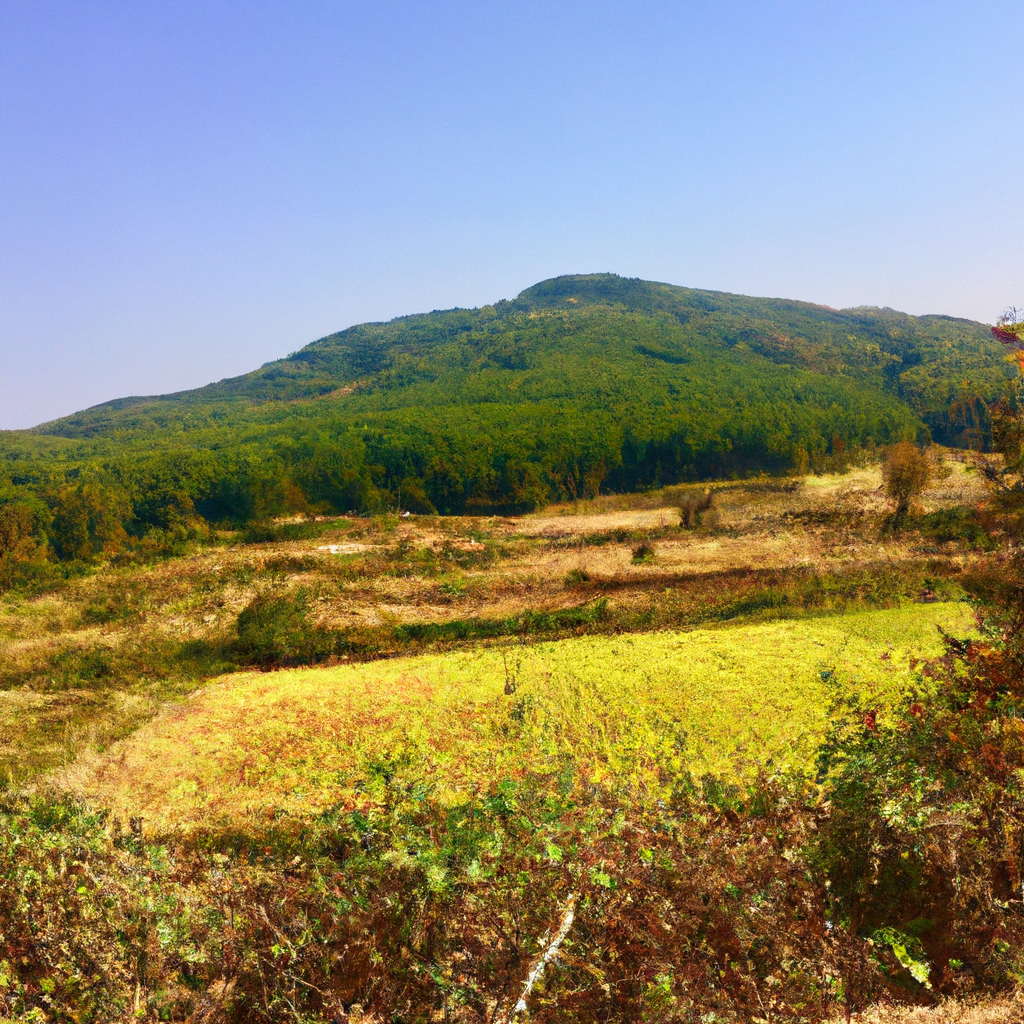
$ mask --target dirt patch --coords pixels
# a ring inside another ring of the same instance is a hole
[[[935,1007],[903,1007],[881,1004],[852,1017],[853,1024],[1015,1024],[1024,1019],[1024,996],[1019,994],[1013,997],[973,1001],[948,1000]],[[837,1023],[848,1019],[844,1016],[833,1018]]]
[[[561,537],[585,534],[612,532],[618,530],[647,530],[678,526],[680,518],[678,509],[669,507],[647,510],[628,510],[586,514],[568,514],[525,517],[516,521],[516,532],[526,536]]]

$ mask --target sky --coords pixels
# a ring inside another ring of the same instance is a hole
[[[768,2],[439,0],[352,2],[5,0],[0,5],[0,428],[23,428],[125,394],[168,393],[245,372],[351,324],[429,310],[490,303],[557,274],[607,271],[694,287],[807,300],[834,306],[875,305],[994,321],[1008,305],[1024,306],[1023,3],[1014,2]]]

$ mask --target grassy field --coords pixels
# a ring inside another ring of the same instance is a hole
[[[969,634],[973,621],[964,605],[935,603],[876,611],[679,631],[580,638],[316,669],[234,674],[220,678],[68,777],[67,783],[124,817],[142,816],[152,830],[314,816],[332,808],[364,811],[382,799],[386,782],[455,803],[503,779],[535,774],[556,780],[568,765],[594,784],[644,802],[668,797],[673,788],[709,773],[725,779],[807,769],[834,699],[855,694],[882,711],[917,678],[911,659],[940,653],[939,624],[959,635]]]
[[[939,473],[912,514],[895,526],[876,465],[828,476],[731,481],[574,503],[529,516],[292,519],[214,535],[171,557],[99,563],[0,598],[0,792],[0,902],[19,908],[1,922],[0,1014],[75,1005],[74,1020],[349,1021],[505,1021],[556,927],[570,930],[529,999],[530,1020],[832,1021],[838,1005],[864,1020],[1010,1021],[1019,999],[890,1012],[888,1004],[966,994],[963,963],[978,963],[979,992],[1002,991],[1006,942],[947,940],[948,894],[913,885],[951,815],[893,842],[890,809],[914,795],[878,752],[929,736],[932,719],[900,698],[939,707],[941,670],[927,681],[919,662],[943,651],[941,628],[962,639],[1005,557],[976,508],[984,493],[974,455],[932,453]],[[935,727],[941,755],[1012,767],[1017,731],[1011,722],[999,750],[993,733]],[[874,886],[880,856],[897,904],[858,926],[846,869]],[[847,767],[856,783],[879,781],[880,844],[865,830],[851,859],[848,816],[874,807],[841,787]],[[1014,901],[984,904],[999,929],[1012,925]],[[961,813],[945,782],[917,795]],[[974,830],[1006,831],[980,802]],[[908,778],[928,767],[912,755]]]
[[[885,532],[887,511],[878,466],[857,468],[850,473],[783,480],[723,481],[712,487],[712,505],[701,522],[680,527],[679,508],[705,487],[676,487],[643,494],[606,496],[523,517],[390,517],[283,523],[218,536],[174,558],[100,564],[69,579],[0,596],[0,780],[15,785],[74,761],[81,751],[102,750],[210,679],[249,664],[236,645],[237,616],[259,595],[305,596],[310,624],[333,633],[340,660],[359,661],[497,642],[681,628],[758,617],[891,607],[931,590],[939,597],[959,597],[969,576],[987,569],[986,539],[970,520],[985,490],[973,456],[937,449],[939,475],[922,497],[922,516],[899,533]]]

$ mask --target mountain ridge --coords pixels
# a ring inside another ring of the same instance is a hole
[[[353,325],[242,375],[172,394],[118,398],[17,433],[0,433],[0,473],[39,493],[83,478],[107,482],[127,493],[140,529],[200,515],[211,521],[241,520],[286,510],[376,508],[412,501],[417,509],[449,512],[519,510],[602,490],[626,490],[691,480],[837,465],[849,450],[910,438],[983,449],[990,443],[990,407],[1001,397],[1012,374],[986,325],[936,314],[920,317],[882,308],[836,309],[798,300],[758,298],[601,274],[553,277],[524,289],[515,299]]]
[[[966,325],[981,332],[987,342],[988,325],[939,313],[915,316],[887,307],[862,306],[839,309],[803,300],[750,296],[743,294],[691,288],[633,278],[622,278],[609,274],[584,275],[564,275],[543,281],[524,289],[514,300],[505,299],[478,307],[461,307],[402,315],[385,321],[371,321],[354,325],[318,338],[286,356],[270,361],[247,373],[224,378],[201,386],[163,394],[125,396],[109,400],[28,428],[28,432],[61,434],[56,428],[77,416],[100,411],[116,411],[146,403],[194,400],[207,395],[225,398],[224,389],[238,386],[267,372],[274,373],[287,365],[309,360],[315,352],[353,332],[386,329],[421,321],[426,318],[478,314],[487,311],[503,312],[510,310],[528,312],[535,308],[553,308],[561,299],[564,303],[579,302],[582,294],[591,306],[602,301],[629,309],[649,309],[665,311],[667,304],[664,300],[671,295],[688,297],[708,311],[718,311],[723,308],[756,306],[758,312],[768,309],[802,312],[812,311],[854,321],[865,316],[892,316],[917,323],[941,322]],[[638,297],[663,301],[645,303],[622,301]],[[316,397],[315,391],[301,397]],[[585,287],[595,281],[598,287]]]

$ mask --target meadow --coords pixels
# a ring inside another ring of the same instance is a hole
[[[848,472],[782,480],[725,481],[711,485],[710,505],[695,522],[682,523],[681,512],[707,498],[703,484],[577,501],[522,517],[353,517],[285,520],[196,540],[174,557],[110,559],[78,575],[0,594],[0,777],[18,785],[130,734],[168,702],[177,703],[207,680],[239,668],[289,663],[273,641],[242,649],[237,627],[240,615],[258,599],[302,603],[303,627],[312,646],[306,661],[360,661],[514,640],[687,628],[742,618],[816,614],[830,610],[891,607],[922,597],[963,598],[965,582],[991,571],[992,541],[976,521],[975,506],[985,492],[977,457],[935,448],[942,471],[922,497],[922,517],[911,529],[885,532],[888,509],[877,464]]]
[[[686,1022],[882,1020],[884,1002],[933,1003],[936,991],[968,999],[935,1007],[931,1020],[1015,1020],[1014,896],[977,882],[988,844],[1013,841],[1016,819],[982,787],[969,792],[920,745],[895,766],[885,759],[903,743],[963,744],[971,765],[1016,765],[1018,730],[966,724],[957,689],[948,724],[940,717],[960,661],[981,656],[997,670],[990,626],[976,616],[1008,573],[1005,547],[980,508],[995,458],[932,447],[933,479],[912,512],[895,523],[879,465],[866,461],[842,472],[718,481],[576,500],[524,516],[289,516],[195,534],[174,551],[122,552],[8,589],[0,603],[0,907],[0,1014],[19,1021],[499,1022],[672,1021]],[[975,1007],[967,996],[979,986],[992,997]],[[932,818],[919,805],[946,801]]]
[[[592,784],[640,802],[668,801],[676,788],[707,776],[733,784],[765,774],[809,773],[832,706],[845,697],[858,699],[884,715],[910,688],[926,688],[914,665],[943,651],[938,625],[958,636],[970,636],[976,623],[964,605],[934,602],[874,611],[702,629],[568,639],[335,667],[236,674],[217,679],[63,781],[123,818],[140,816],[154,834],[193,828],[312,819],[332,809],[367,811],[382,804],[385,782],[428,793],[445,805],[459,804],[504,779],[547,778],[555,784],[568,763]]]

